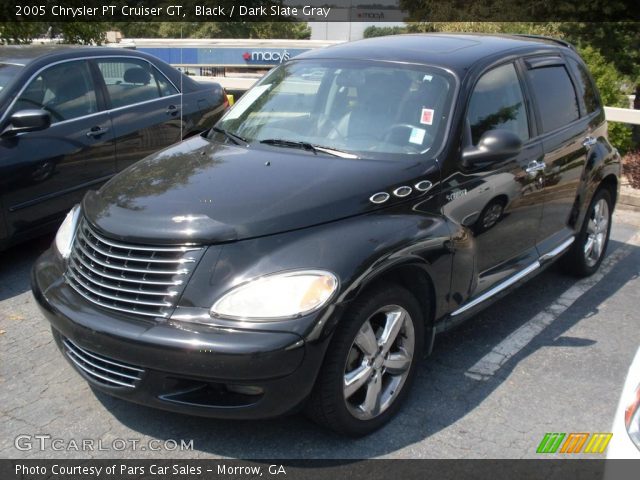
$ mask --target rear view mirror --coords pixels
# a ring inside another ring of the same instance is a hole
[[[12,136],[18,133],[43,130],[49,127],[51,123],[51,118],[49,113],[44,110],[32,109],[25,109],[14,113],[9,120],[9,124],[1,134],[3,137]]]
[[[505,160],[519,154],[522,149],[522,142],[520,138],[516,133],[506,130],[491,130],[484,133],[480,139],[477,146],[471,146],[464,149],[462,153],[462,162],[464,167],[471,167],[484,164],[489,164]]]

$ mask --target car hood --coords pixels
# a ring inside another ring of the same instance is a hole
[[[353,159],[347,159],[283,148],[248,148],[211,142],[201,137],[195,137],[144,159],[115,176],[99,190],[88,193],[83,200],[83,211],[89,222],[110,237],[134,242],[161,243],[217,243],[267,235],[302,228],[368,212],[381,207],[370,203],[369,196],[380,191],[389,191],[399,185],[412,184],[424,177],[430,168],[423,163]],[[395,199],[383,204],[388,207]]]

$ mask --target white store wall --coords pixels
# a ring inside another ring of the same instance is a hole
[[[328,40],[341,41],[358,40],[363,38],[365,29],[370,26],[385,27],[404,26],[404,22],[307,22],[311,30],[311,40]]]

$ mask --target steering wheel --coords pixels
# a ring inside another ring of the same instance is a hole
[[[401,128],[408,129],[418,129],[422,128],[415,125],[407,123],[395,123],[385,129],[382,136],[385,141],[386,141],[391,134],[395,131]]]
[[[392,134],[400,129],[407,129],[411,130],[415,129],[424,130],[424,135],[422,140],[419,144],[407,141],[402,143],[394,142],[390,142],[405,147],[410,147],[411,150],[417,153],[422,151],[422,146],[424,143],[425,138],[429,138],[430,136],[425,129],[416,125],[407,123],[395,123],[386,128],[382,135],[383,142],[387,142],[391,139]]]
[[[421,146],[424,144],[424,138],[429,139],[430,137],[429,133],[422,127],[413,124],[405,123],[395,123],[390,126],[383,132],[382,137],[383,141],[387,142],[390,138],[392,134],[400,129],[407,129],[412,130],[416,129],[424,131],[424,136],[422,140],[419,144],[410,142],[405,145],[413,147],[419,151]]]

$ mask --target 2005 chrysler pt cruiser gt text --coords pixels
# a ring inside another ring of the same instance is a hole
[[[61,225],[53,245],[38,261],[33,272],[33,290],[64,356],[94,388],[131,401],[194,415],[233,418],[265,418],[303,409],[314,421],[347,435],[364,435],[380,427],[397,412],[408,393],[421,357],[432,349],[435,334],[459,323],[558,259],[569,273],[585,276],[597,271],[606,250],[619,183],[620,156],[607,140],[604,110],[590,74],[570,44],[547,38],[458,35],[410,35],[360,41],[306,53],[274,69],[242,97],[211,130],[141,160],[86,196]]]

